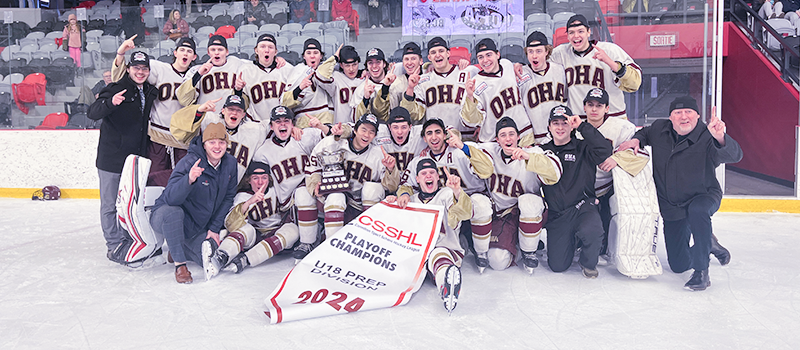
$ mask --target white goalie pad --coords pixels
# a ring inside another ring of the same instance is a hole
[[[129,155],[126,159],[121,175],[116,203],[117,214],[120,226],[127,231],[133,241],[124,256],[124,262],[134,262],[149,258],[160,248],[163,242],[163,236],[154,231],[149,223],[150,212],[144,209],[152,205],[163,190],[163,186],[150,188],[146,187],[151,161],[141,156]]]
[[[608,248],[607,253],[613,260],[619,272],[624,275],[637,279],[647,278],[649,276],[662,274],[662,267],[656,254],[660,216],[655,186],[652,174],[652,167],[650,163],[638,174],[634,177],[617,166],[612,170],[615,195],[610,198],[610,206],[612,218],[609,227]]]

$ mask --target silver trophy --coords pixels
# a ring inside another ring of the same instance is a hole
[[[350,190],[350,185],[345,173],[343,161],[344,161],[344,151],[342,150],[331,152],[325,151],[317,157],[322,164],[322,177],[319,192],[320,195],[326,195],[331,193],[346,192]]]

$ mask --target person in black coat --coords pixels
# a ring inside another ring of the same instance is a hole
[[[150,110],[154,101],[157,97],[158,89],[146,82],[150,74],[148,54],[138,51],[132,54],[127,73],[118,82],[109,84],[100,93],[97,100],[89,107],[88,118],[102,121],[96,159],[100,183],[101,211],[101,224],[108,249],[107,257],[114,262],[122,263],[125,243],[130,240],[124,231],[117,223],[115,204],[122,170],[126,157],[131,154],[145,156],[149,139],[147,135]]]
[[[583,274],[587,278],[595,278],[599,275],[596,267],[600,251],[602,247],[603,229],[594,188],[597,166],[605,161],[612,153],[612,144],[596,128],[587,122],[582,122],[578,116],[573,116],[571,110],[565,106],[556,106],[550,111],[548,128],[553,140],[541,146],[542,149],[552,151],[560,159],[563,170],[560,180],[556,184],[543,186],[544,195],[548,208],[548,218],[546,223],[548,264],[552,271],[559,272],[567,270],[573,261],[576,238],[581,244],[581,251],[579,261]],[[575,137],[575,130],[581,133],[583,140]]]
[[[677,97],[671,104],[669,120],[657,120],[653,124],[638,131],[631,140],[621,143],[618,150],[635,149],[648,145],[652,146],[653,173],[661,214],[664,220],[664,236],[670,268],[677,274],[694,268],[694,272],[684,288],[695,291],[704,290],[711,285],[708,274],[709,254],[714,254],[723,266],[730,261],[729,251],[720,245],[712,233],[711,216],[718,210],[722,197],[722,191],[714,170],[722,163],[734,163],[740,161],[743,155],[741,148],[737,142],[724,132],[725,124],[716,117],[714,109],[708,125],[700,121],[699,109],[695,100],[689,96]],[[695,243],[689,247],[690,236]]]

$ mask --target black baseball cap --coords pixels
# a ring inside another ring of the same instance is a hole
[[[136,51],[131,54],[129,66],[136,66],[140,65],[145,66],[149,68],[150,66],[150,59],[148,55],[144,52],[140,51]]]
[[[449,50],[449,47],[446,41],[442,38],[437,36],[428,41],[428,50],[429,50],[435,47],[440,46],[444,47],[444,48]]]
[[[573,115],[573,114],[569,107],[563,105],[559,105],[551,109],[549,118],[548,122],[549,122],[560,119],[567,120],[567,116],[569,116]]]
[[[497,121],[496,126],[496,137],[498,133],[499,135],[500,130],[504,128],[511,127],[518,133],[519,131],[517,126],[515,122],[511,117],[505,116],[503,117]]]
[[[354,129],[355,130],[357,130],[360,125],[366,123],[372,125],[375,129],[377,132],[378,128],[378,120],[376,116],[374,114],[370,113],[365,113],[367,114],[362,115],[356,123]]]
[[[245,104],[243,98],[237,95],[231,95],[227,97],[223,107],[224,108],[232,106],[238,107],[244,110],[246,109]]]
[[[591,89],[590,89],[583,101],[584,104],[589,101],[592,100],[599,102],[602,104],[607,106],[609,103],[609,96],[605,89],[600,88],[596,87]]]
[[[394,108],[390,111],[390,115],[386,125],[389,125],[393,123],[404,122],[411,124],[411,118],[409,113],[407,109],[399,106]]]
[[[305,40],[304,45],[303,52],[304,54],[306,50],[313,49],[319,50],[321,53],[322,51],[320,42],[316,39],[312,38],[308,38],[310,39]]]
[[[699,113],[699,109],[697,103],[695,99],[689,96],[681,96],[676,98],[671,102],[670,107],[670,113],[677,109],[682,109],[686,108],[691,109],[698,113]]]
[[[248,176],[254,174],[260,174],[264,173],[269,174],[270,170],[270,166],[265,163],[257,161],[251,161],[247,169],[246,174]]]
[[[418,44],[417,44],[413,42],[409,42],[404,45],[403,50],[403,56],[410,54],[415,54],[421,56],[421,49]]]
[[[267,41],[273,43],[275,46],[276,44],[277,46],[275,37],[271,34],[266,33],[259,36],[256,43],[256,45],[257,47],[260,42]]]
[[[196,45],[193,39],[187,37],[183,37],[178,40],[176,48],[184,47],[192,49],[193,52],[196,52]]]
[[[566,26],[567,29],[574,27],[580,26],[584,26],[588,29],[590,28],[588,24],[588,22],[585,16],[580,14],[578,14],[571,16],[568,20]]]
[[[279,105],[273,108],[271,112],[270,119],[272,122],[281,118],[286,118],[290,120],[294,121],[295,117],[294,112],[290,109],[284,106]]]
[[[425,132],[427,128],[431,125],[437,125],[444,131],[442,132],[446,131],[445,126],[442,120],[437,118],[430,118],[425,121],[422,128],[421,135],[422,136],[424,137]]]
[[[215,45],[222,46],[226,49],[228,48],[226,38],[221,35],[214,35],[209,38],[208,44],[207,48]]]
[[[488,38],[484,38],[477,43],[475,47],[475,53],[476,55],[484,51],[497,51],[497,47],[495,42],[492,39]]]
[[[343,46],[339,52],[339,63],[347,63],[360,62],[360,58],[357,52],[354,47],[350,45],[345,45],[347,46]]]
[[[526,46],[527,47],[534,47],[548,45],[548,43],[547,36],[543,33],[539,31],[534,31],[527,37]]]
[[[417,164],[416,175],[419,175],[420,172],[425,169],[433,169],[438,171],[437,165],[436,164],[434,160],[430,158],[422,158]]]
[[[365,61],[369,61],[371,59],[376,59],[380,60],[385,61],[385,56],[382,50],[378,48],[372,48],[367,52]]]

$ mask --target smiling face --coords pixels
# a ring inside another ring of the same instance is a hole
[[[499,130],[497,136],[497,142],[501,147],[503,151],[506,155],[510,155],[513,149],[517,148],[519,137],[517,131],[512,127],[506,127]]]
[[[178,10],[174,10],[172,16],[173,20],[176,21],[181,19],[181,14]]]
[[[449,50],[442,46],[437,46],[428,50],[428,59],[432,62],[435,70],[440,73],[444,73],[449,70],[451,66],[449,62],[450,54]]]
[[[499,69],[499,62],[500,56],[496,51],[486,50],[488,51],[483,51],[477,54],[477,59],[480,66],[485,72],[490,73],[496,73]]]
[[[424,140],[430,149],[434,154],[439,154],[443,153],[447,145],[445,141],[445,132],[439,125],[435,124],[430,124],[424,131]]]
[[[527,47],[526,50],[527,58],[530,64],[534,71],[540,71],[545,69],[547,65],[547,59],[548,51],[546,46],[542,45],[534,47]]]
[[[356,150],[361,150],[368,146],[376,136],[376,131],[374,126],[366,123],[361,123],[357,129],[356,129],[353,141],[353,145]]]
[[[214,165],[218,164],[223,157],[227,149],[227,142],[222,139],[211,139],[204,142],[203,146],[206,152],[207,157],[210,164]]]
[[[223,114],[226,126],[229,129],[233,129],[237,127],[241,122],[244,116],[245,112],[241,108],[234,106],[231,106],[222,108],[222,114]]]
[[[369,59],[367,62],[367,68],[370,78],[374,81],[382,81],[385,75],[385,70],[386,64],[383,60],[375,59]]]
[[[269,174],[262,171],[259,169],[250,176],[248,181],[251,187],[252,191],[257,191],[264,185],[269,183],[270,179]]]
[[[555,145],[560,146],[566,144],[570,141],[572,129],[568,122],[564,119],[557,119],[549,122],[548,128],[552,136]]]
[[[438,189],[439,185],[439,175],[437,169],[427,168],[422,170],[417,174],[416,179],[421,191],[425,193],[433,193]]]
[[[185,72],[189,66],[197,57],[194,51],[190,48],[183,46],[178,46],[174,51],[176,69],[181,72]]]
[[[270,125],[273,132],[281,141],[285,141],[291,136],[291,132],[293,127],[292,120],[285,118],[279,118],[279,119],[271,121]]]
[[[594,125],[596,123],[600,123],[603,121],[605,114],[609,111],[609,107],[597,101],[593,100],[588,100],[584,105],[584,109],[587,116],[587,120]]]
[[[146,66],[142,65],[135,65],[127,68],[127,71],[132,80],[138,85],[142,85],[148,78],[150,74],[150,68]]]
[[[210,62],[215,66],[220,66],[225,64],[227,60],[228,51],[225,47],[218,45],[213,45],[207,48],[210,58]]]
[[[358,61],[354,61],[356,62],[348,63],[340,63],[340,67],[341,67],[344,74],[350,79],[355,79],[357,74],[358,74],[358,65],[359,65]]]
[[[260,64],[266,67],[270,66],[274,61],[277,54],[277,50],[275,44],[269,41],[261,41],[255,48],[255,52],[258,58]]]
[[[406,140],[410,132],[411,127],[409,123],[403,122],[396,122],[389,125],[390,131],[395,142],[399,144],[403,144]]]
[[[403,56],[402,63],[405,70],[407,74],[417,73],[420,66],[422,62],[421,56],[414,54],[407,54]]]
[[[75,14],[70,14],[68,17],[68,22],[72,25],[77,23],[77,18]]]
[[[669,118],[672,123],[674,129],[678,135],[686,135],[690,133],[697,126],[700,115],[692,109],[688,108],[683,108],[681,109],[676,109],[671,112]]]
[[[580,26],[572,27],[567,30],[567,35],[568,39],[574,50],[579,52],[584,51],[589,47],[589,37],[592,31],[582,25]]]
[[[317,49],[308,49],[303,53],[303,57],[306,65],[312,68],[316,69],[320,63],[322,58],[322,53]]]

